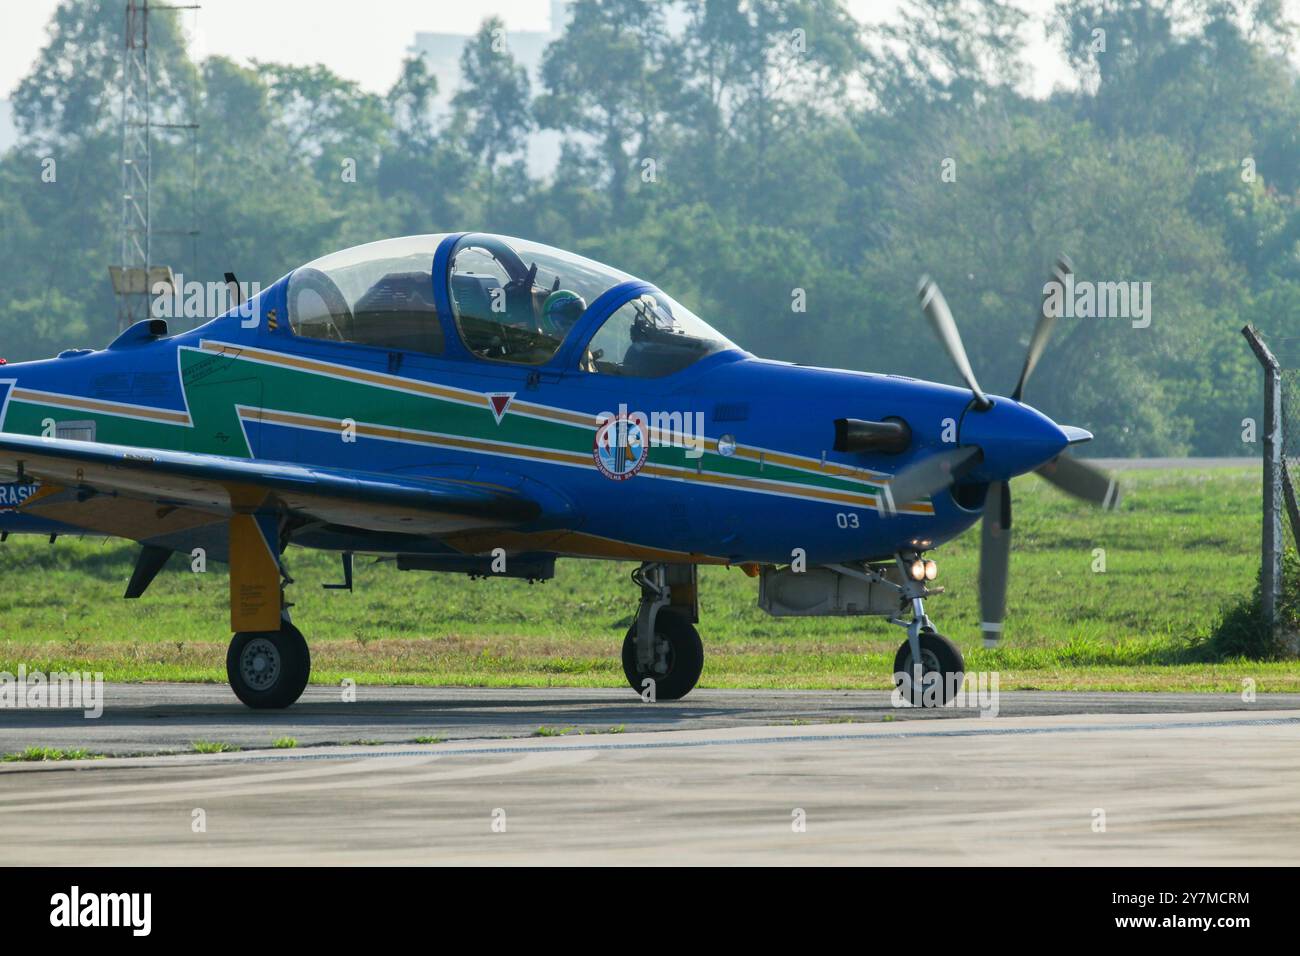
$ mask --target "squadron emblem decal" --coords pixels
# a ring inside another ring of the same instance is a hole
[[[644,425],[635,418],[619,417],[605,420],[597,430],[593,444],[593,458],[597,467],[604,476],[612,480],[619,481],[630,479],[639,472],[647,460],[649,445]]]

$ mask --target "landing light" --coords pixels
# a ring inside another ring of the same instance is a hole
[[[910,574],[913,579],[917,581],[923,580],[926,576],[926,562],[920,559],[916,559],[910,566]]]
[[[935,561],[927,559],[924,563],[924,575],[926,580],[931,581],[935,580],[937,576],[937,564]]]

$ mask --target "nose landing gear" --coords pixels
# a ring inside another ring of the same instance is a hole
[[[921,666],[918,681],[915,653],[911,636],[900,646],[894,659],[894,682],[905,698],[920,706],[933,706],[940,703],[946,704],[954,697],[962,682],[965,669],[962,654],[954,642],[933,630],[921,630],[917,636]]]
[[[929,588],[924,577],[917,579],[909,572],[920,555],[901,551],[896,557],[898,579],[893,578],[872,567],[830,566],[839,573],[893,589],[898,593],[900,610],[910,604],[912,612],[911,621],[895,615],[889,622],[906,628],[908,636],[897,651],[894,662],[894,686],[904,699],[916,706],[943,706],[955,697],[963,682],[965,667],[961,651],[951,640],[939,634],[925,612],[924,597],[942,592],[942,588]]]
[[[904,602],[910,602],[912,610],[911,622],[894,617],[891,622],[907,628],[908,637],[898,649],[894,662],[894,681],[896,689],[915,706],[941,706],[950,702],[956,695],[964,679],[965,665],[961,652],[954,642],[937,632],[924,609],[924,597],[943,589],[929,590],[924,579],[917,580],[908,573],[909,567],[917,557],[900,554],[896,558],[902,577],[901,596]]]

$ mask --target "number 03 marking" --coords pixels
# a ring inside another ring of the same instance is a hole
[[[845,513],[841,512],[836,514],[836,522],[839,528],[844,529],[855,529],[859,528],[859,516],[854,513]]]

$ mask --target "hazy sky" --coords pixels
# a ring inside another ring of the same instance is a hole
[[[472,33],[486,16],[501,15],[509,29],[545,30],[549,18],[550,0],[283,0],[168,0],[177,3],[201,2],[202,11],[154,15],[182,16],[186,29],[195,34],[197,55],[222,54],[240,60],[252,58],[300,63],[322,62],[373,91],[384,91],[396,77],[403,56],[417,31]],[[0,96],[7,96],[28,69],[45,42],[45,27],[59,0],[0,0]],[[1035,72],[1034,91],[1047,92],[1064,74],[1064,67],[1036,24],[1028,36]],[[848,7],[858,18],[875,21],[892,15],[899,0],[848,0]],[[1037,13],[1051,8],[1055,0],[1018,0],[1021,6]]]
[[[195,35],[197,55],[221,54],[240,60],[251,58],[299,63],[321,62],[375,92],[386,90],[397,75],[402,57],[417,31],[472,33],[486,16],[501,15],[509,29],[545,29],[549,19],[550,0],[169,0],[178,3],[201,2],[202,11],[165,14],[183,17],[187,29]],[[44,43],[46,25],[59,0],[0,0],[0,96],[6,96],[28,69]],[[1021,7],[1038,15],[1026,35],[1033,72],[1032,92],[1043,95],[1067,76],[1064,64],[1045,35],[1041,17],[1055,5],[1055,0],[1015,0]],[[858,18],[875,22],[893,15],[900,0],[848,0],[848,7]],[[1285,0],[1295,15],[1300,12],[1300,0]]]

